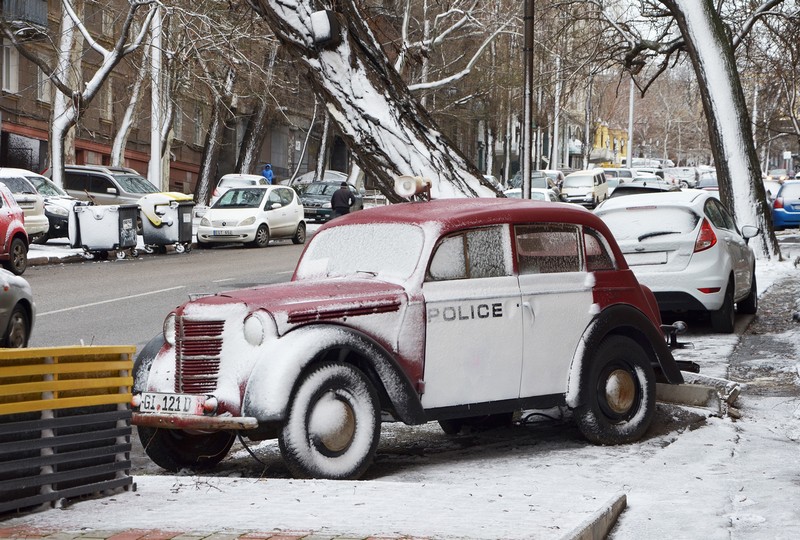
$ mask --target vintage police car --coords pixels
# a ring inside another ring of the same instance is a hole
[[[598,444],[618,444],[637,440],[645,433],[655,412],[655,382],[682,383],[682,377],[663,332],[656,302],[651,292],[637,282],[605,224],[586,209],[567,204],[505,199],[467,199],[406,203],[370,209],[341,217],[321,227],[307,246],[290,282],[222,293],[190,300],[167,316],[162,333],[139,354],[134,371],[134,418],[144,449],[155,463],[168,470],[210,468],[224,458],[237,434],[256,441],[276,437],[289,470],[298,477],[353,479],[365,472],[375,453],[382,421],[400,421],[412,425],[437,420],[448,433],[488,418],[510,421],[514,410],[567,405],[585,437]]]

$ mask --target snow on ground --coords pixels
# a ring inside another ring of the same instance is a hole
[[[745,388],[737,403],[742,419],[710,417],[706,410],[658,405],[665,428],[634,444],[616,447],[594,446],[583,441],[573,427],[545,422],[522,438],[497,436],[497,444],[441,453],[418,461],[411,458],[381,469],[381,476],[360,481],[293,480],[266,476],[245,478],[233,472],[224,477],[135,475],[137,490],[8,520],[3,526],[30,525],[67,531],[102,531],[135,528],[206,532],[301,531],[361,537],[369,535],[483,539],[562,538],[622,492],[628,504],[610,538],[792,539],[800,537],[800,404],[796,397],[766,397],[748,394]],[[703,374],[725,378],[728,360],[738,340],[735,336],[697,334],[690,336],[696,347],[676,354],[700,362]],[[790,260],[783,262],[758,262],[759,292],[800,272]],[[424,434],[440,437],[437,424],[419,426],[385,425],[382,446]],[[775,370],[800,374],[797,356],[786,358],[766,355],[752,360]],[[256,447],[261,454],[277,454],[277,444],[269,441]],[[800,344],[800,325],[780,338]]]

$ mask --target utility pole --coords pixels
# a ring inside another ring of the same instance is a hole
[[[533,59],[534,37],[534,17],[535,11],[534,0],[525,0],[524,15],[524,94],[523,139],[523,150],[521,158],[522,164],[522,198],[531,199],[532,158],[533,140],[533,72],[534,64]]]

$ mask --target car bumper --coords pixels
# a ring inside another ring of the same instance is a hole
[[[68,219],[69,218],[50,214],[46,214],[49,222],[49,228],[47,232],[50,238],[59,238],[68,236]]]
[[[318,221],[327,221],[331,219],[332,213],[332,209],[328,208],[304,208],[304,218],[306,219]]]
[[[25,216],[24,227],[29,237],[35,237],[40,236],[48,232],[49,228],[49,222],[47,217],[43,215],[39,216]]]
[[[674,271],[659,271],[651,266],[637,266],[631,267],[639,282],[651,289],[657,300],[660,311],[689,311],[706,310],[711,311],[720,309],[724,301],[728,279],[731,273],[730,266],[714,257],[699,261],[692,261],[685,268]],[[701,289],[716,291],[714,292],[701,292]]]
[[[773,221],[773,225],[776,227],[795,227],[800,226],[800,211],[788,211],[785,209],[773,209],[772,213]]]
[[[197,232],[197,238],[201,241],[207,243],[224,243],[251,242],[255,240],[256,233],[257,229],[256,225],[244,227],[211,227],[199,226]]]

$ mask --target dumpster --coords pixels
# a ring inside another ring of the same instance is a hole
[[[192,225],[194,202],[191,195],[174,192],[164,192],[145,195],[139,202],[144,248],[148,253],[156,252],[165,253],[167,245],[173,245],[176,252],[181,253],[191,250],[192,240]]]
[[[102,205],[76,204],[69,216],[68,233],[71,247],[78,248],[83,248],[86,253],[103,260],[108,258],[110,251],[115,251],[117,259],[122,259],[129,255],[135,258],[138,254],[137,247],[137,229],[138,205]]]

